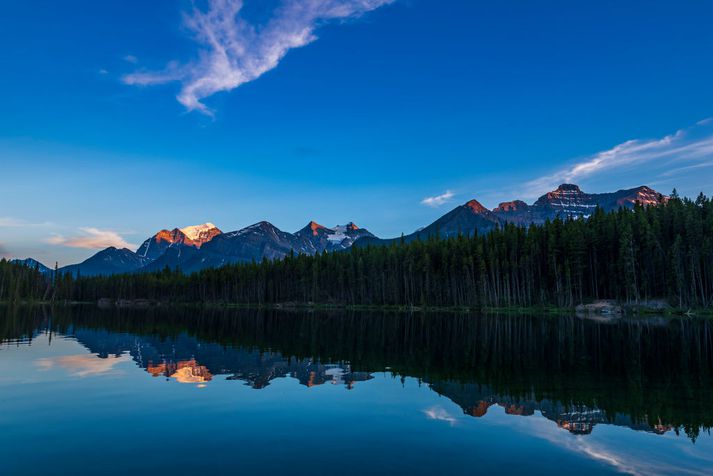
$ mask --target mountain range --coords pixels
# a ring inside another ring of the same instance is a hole
[[[359,246],[385,244],[401,240],[409,242],[434,236],[451,237],[462,234],[486,233],[507,223],[525,226],[532,224],[540,224],[556,218],[588,218],[598,206],[605,212],[614,211],[620,208],[632,208],[637,203],[647,206],[664,203],[669,198],[646,186],[609,193],[591,194],[583,192],[576,184],[562,184],[556,189],[540,197],[531,206],[520,200],[500,203],[493,211],[486,208],[476,200],[472,200],[452,210],[431,224],[413,233],[399,238],[387,239],[370,238],[359,241]]]
[[[399,238],[381,239],[353,223],[329,228],[312,221],[295,233],[284,232],[265,220],[239,230],[225,233],[211,223],[182,228],[164,229],[144,241],[136,251],[111,247],[101,251],[81,263],[60,268],[59,272],[85,276],[158,271],[166,268],[178,268],[187,273],[228,264],[273,259],[282,259],[291,253],[313,255],[319,253],[345,250],[353,246],[385,245],[400,240],[407,242],[436,236],[451,237],[460,234],[486,233],[508,223],[524,226],[543,223],[556,218],[587,219],[598,207],[605,211],[613,211],[622,208],[631,208],[637,203],[647,206],[665,203],[669,198],[646,186],[609,193],[593,194],[585,193],[575,184],[562,184],[556,189],[542,196],[531,205],[519,200],[501,203],[491,211],[474,199],[455,208],[424,228]],[[51,273],[50,269],[33,259],[14,260],[39,269],[45,273]]]

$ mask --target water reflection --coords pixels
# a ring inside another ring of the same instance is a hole
[[[710,321],[651,319],[605,323],[576,318],[546,317],[360,313],[307,313],[179,309],[129,310],[99,310],[89,307],[5,309],[0,324],[0,339],[7,345],[25,345],[39,334],[73,336],[90,354],[38,359],[36,366],[45,371],[61,368],[78,378],[110,373],[118,363],[130,359],[154,378],[203,387],[218,378],[239,381],[256,389],[266,388],[276,379],[290,376],[306,387],[331,384],[349,389],[385,370],[399,378],[412,377],[458,405],[466,416],[482,418],[495,406],[514,418],[539,414],[563,430],[578,435],[589,435],[597,425],[613,425],[659,435],[679,431],[694,439],[713,424],[713,340]],[[427,418],[453,423],[456,417],[437,405],[424,411]]]
[[[124,355],[101,358],[97,355],[91,355],[82,354],[78,355],[69,355],[36,359],[35,363],[40,370],[47,371],[51,371],[59,367],[69,372],[70,376],[85,377],[97,375],[104,375],[112,372],[117,364],[127,360],[127,357]]]

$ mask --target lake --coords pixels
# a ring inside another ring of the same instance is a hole
[[[713,460],[713,323],[705,320],[649,318],[603,322],[575,317],[438,314],[173,309],[125,310],[82,307],[0,307],[0,459],[2,475],[251,474],[553,474],[712,474]]]

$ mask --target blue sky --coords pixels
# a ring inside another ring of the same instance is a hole
[[[329,226],[352,221],[386,238],[429,223],[458,204],[475,197],[489,207],[516,197],[530,201],[563,181],[577,182],[587,191],[598,192],[647,184],[665,193],[676,187],[684,194],[713,193],[713,42],[711,1],[608,1],[302,0],[244,0],[185,1],[167,0],[48,1],[28,0],[4,4],[0,24],[2,73],[0,77],[0,254],[35,258],[60,265],[82,260],[107,243],[136,245],[158,230],[212,221],[227,232],[266,218],[285,231],[295,231],[312,219]]]

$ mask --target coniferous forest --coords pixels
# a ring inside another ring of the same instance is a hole
[[[713,201],[701,195],[694,201],[677,197],[675,193],[666,205],[645,207],[639,206],[610,213],[598,210],[588,219],[560,219],[528,227],[508,225],[484,235],[428,240],[382,246],[354,247],[344,252],[326,253],[314,256],[292,255],[283,260],[236,264],[187,275],[166,268],[163,272],[99,277],[79,277],[68,275],[45,276],[35,269],[0,261],[0,300],[94,301],[101,298],[124,299],[142,298],[176,302],[220,303],[254,305],[281,303],[309,303],[346,305],[463,307],[554,306],[567,307],[598,299],[613,299],[630,303],[666,298],[671,306],[682,308],[709,308],[713,302]]]

